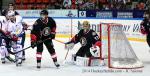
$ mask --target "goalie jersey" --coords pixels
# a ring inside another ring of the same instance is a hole
[[[79,33],[74,36],[71,41],[75,43],[76,43],[80,42],[82,47],[86,46],[88,48],[92,47],[92,45],[93,45],[98,41],[100,41],[100,38],[99,37],[94,30],[91,29],[87,32],[85,34],[83,29],[79,31]]]

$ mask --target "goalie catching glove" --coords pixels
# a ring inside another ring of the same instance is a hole
[[[71,49],[69,50],[73,49],[73,48],[75,44],[76,43],[74,43],[70,41],[70,42],[65,43],[65,49]]]
[[[91,53],[93,57],[99,57],[100,55],[100,51],[101,43],[102,42],[98,41],[90,48],[90,53]]]

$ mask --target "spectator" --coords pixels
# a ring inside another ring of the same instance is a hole
[[[55,3],[55,9],[62,9],[63,7],[63,0],[57,0]]]
[[[144,10],[145,6],[146,5],[142,2],[140,2],[139,5],[139,10]]]
[[[91,10],[95,9],[95,4],[92,0],[88,0],[88,2],[86,2],[83,6],[83,8],[87,10]]]
[[[63,5],[66,9],[70,9],[71,8],[71,4],[72,4],[71,0],[64,0]]]
[[[105,4],[104,6],[103,4],[103,9],[101,10],[109,10],[109,5]]]
[[[150,10],[150,0],[147,0],[146,3],[147,9]]]

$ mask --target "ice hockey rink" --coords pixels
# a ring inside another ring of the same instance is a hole
[[[40,70],[39,71],[36,67],[36,56],[35,58],[36,52],[36,48],[34,49],[31,48],[27,50],[25,50],[26,54],[26,61],[24,62],[23,63],[21,67],[16,67],[15,63],[11,63],[8,61],[4,64],[0,63],[0,76],[149,76],[150,74],[149,69],[150,71],[150,55],[149,48],[146,42],[140,42],[130,41],[131,45],[134,50],[134,51],[140,60],[144,63],[144,67],[143,68],[133,69],[111,69],[106,66],[93,66],[87,67],[72,65],[64,64],[65,54],[66,56],[67,50],[64,49],[64,44],[59,42],[55,40],[53,40],[56,51],[58,58],[58,60],[60,64],[61,65],[59,69],[55,67],[52,61],[51,57],[45,47],[44,50],[42,58],[42,65]],[[26,38],[25,44],[25,48],[26,47],[30,46],[30,38]],[[69,59],[69,54],[77,51],[79,49],[72,49],[74,50],[70,50],[68,55],[66,59],[66,60]],[[68,39],[60,39],[55,38],[58,40],[63,41],[68,41]],[[78,45],[74,47],[78,48],[80,46]]]

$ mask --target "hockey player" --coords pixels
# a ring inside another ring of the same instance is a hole
[[[79,50],[77,52],[74,57],[74,61],[76,61],[76,58],[77,56],[82,57],[93,57],[93,56],[90,51],[91,46],[93,50],[95,47],[96,49],[96,46],[100,47],[101,45],[100,41],[101,41],[99,37],[94,30],[90,29],[90,23],[88,21],[84,21],[82,27],[83,25],[83,29],[80,30],[79,33],[74,36],[71,40],[72,41],[70,41],[65,44],[65,48],[70,49],[72,49],[75,44],[79,42],[80,42],[81,46]]]
[[[15,16],[19,15],[19,13],[15,10],[15,7],[13,3],[10,3],[8,4],[8,9],[4,9],[4,10],[2,10],[2,12],[10,12],[10,11],[14,11],[15,12]],[[6,45],[7,45],[7,50],[10,50],[11,49],[11,46],[8,45],[11,42],[8,40],[8,41],[6,41],[7,43]],[[22,45],[24,47],[24,41],[25,41],[25,32],[23,33],[23,37],[22,37]],[[23,60],[25,60],[25,51],[23,51]],[[24,25],[26,25],[26,23],[22,23],[23,27],[24,27]],[[4,15],[5,13],[1,14]],[[25,26],[26,27],[26,26]]]
[[[13,3],[9,3],[9,5],[8,5],[8,11],[14,11],[15,12],[15,16],[19,15],[19,13],[17,11],[15,11],[15,7]],[[24,41],[25,41],[25,32],[23,33],[23,35],[22,35],[22,47],[24,47]],[[25,51],[23,51],[23,57],[22,58],[23,58],[23,60],[25,60]],[[22,25],[23,25],[23,28],[24,28],[24,25],[26,25],[26,23],[23,22]],[[24,29],[24,30],[26,30]]]
[[[0,41],[0,49],[1,59],[2,63],[5,63],[5,58],[12,62],[15,62],[14,59],[11,58],[9,54],[10,50],[7,49],[7,45],[6,41],[10,40],[7,38],[6,37],[8,33],[6,30],[8,23],[9,19],[8,18],[5,14],[6,14],[6,12],[4,13],[5,12],[1,13],[5,16],[1,16],[0,21],[0,26],[1,24],[0,29],[0,36],[1,34]],[[5,37],[5,38],[4,39],[4,37]]]
[[[37,62],[37,68],[41,68],[41,61],[43,49],[43,45],[44,43],[46,47],[51,56],[56,67],[59,67],[60,66],[57,61],[57,57],[56,54],[52,40],[53,39],[55,38],[56,31],[55,33],[56,28],[56,24],[54,20],[50,17],[48,17],[48,12],[47,10],[43,10],[40,12],[40,16],[42,16],[38,19],[36,21],[33,26],[33,29],[31,31],[31,46],[34,48],[37,42],[42,41],[46,39],[49,39],[44,42],[39,43],[41,44],[37,44],[36,56]]]
[[[8,4],[8,11],[14,11],[15,12],[15,16],[20,14],[17,11],[15,11],[15,7],[13,3],[10,3]],[[24,47],[24,41],[25,41],[25,32],[23,33],[23,37],[22,37],[22,45]],[[23,51],[23,60],[25,60],[25,51]],[[23,28],[24,28],[24,24],[26,28],[26,23],[23,22],[22,25],[23,25]],[[25,29],[24,29],[25,30]]]
[[[141,32],[142,34],[146,34],[146,40],[148,44],[149,48],[150,46],[150,12],[148,11],[147,10],[144,14],[144,18],[142,22],[141,23]]]
[[[3,33],[4,33],[5,27],[6,25],[3,24],[7,24],[7,21],[5,16],[1,16],[0,23],[1,26],[0,27],[1,31],[0,32],[1,37],[0,40],[0,48],[1,60],[3,64],[5,63],[5,59],[8,55],[9,56],[8,52],[5,46],[6,46],[5,40],[4,40],[2,32]]]
[[[13,39],[12,44],[13,51],[16,52],[22,50],[23,46],[22,45],[22,40],[24,32],[22,24],[22,17],[18,15],[16,17],[14,11],[8,11],[8,14],[7,14],[9,18],[10,22],[9,20],[7,31],[10,32],[9,36]],[[17,66],[22,64],[22,52],[18,52],[20,53],[15,54],[16,63],[16,67]]]

